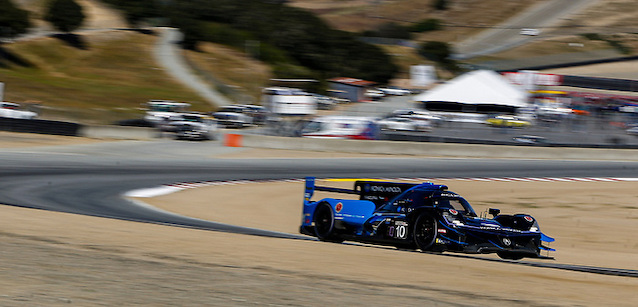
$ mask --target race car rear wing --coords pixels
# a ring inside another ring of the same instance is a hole
[[[357,180],[354,185],[354,189],[348,189],[320,186],[315,186],[315,177],[306,177],[305,193],[304,198],[305,201],[310,201],[315,191],[320,191],[340,193],[360,195],[360,200],[365,200],[372,201],[378,207],[391,199],[395,196],[400,194],[408,189],[419,184],[375,181]]]

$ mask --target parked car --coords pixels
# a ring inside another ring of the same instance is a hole
[[[531,126],[531,122],[522,119],[516,116],[508,115],[499,115],[486,120],[486,123],[491,126],[500,127],[504,127],[521,128]]]
[[[439,126],[445,119],[440,116],[436,115],[428,111],[423,110],[407,109],[400,109],[392,112],[390,117],[394,117],[397,116],[402,117],[406,117],[414,120],[423,121],[428,121],[431,126]]]
[[[252,125],[252,118],[247,115],[242,113],[226,112],[216,112],[212,114],[212,117],[216,119],[218,124],[223,127],[228,128],[245,128]]]
[[[312,138],[328,138],[351,139],[377,139],[377,126],[372,118],[349,116],[324,116],[322,117],[318,117],[306,123],[301,132],[301,136]]]
[[[182,102],[178,102],[167,100],[151,100],[146,103],[147,109],[144,120],[154,126],[157,125],[162,124],[168,120],[172,117],[177,116],[183,113],[188,112],[188,109],[191,105],[188,103]]]
[[[212,118],[203,114],[193,113],[184,113],[180,114],[176,114],[168,118],[164,119],[161,123],[156,126],[162,133],[173,133],[177,139],[202,140],[212,140],[217,138],[218,127],[216,121]]]
[[[217,109],[217,112],[224,113],[241,113],[243,114],[246,110],[246,108],[242,105],[225,105],[227,106],[222,106]]]
[[[386,95],[392,95],[397,96],[410,95],[411,91],[409,90],[394,86],[388,86],[390,87],[387,87],[377,88]]]
[[[170,123],[175,127],[174,131],[177,139],[198,140],[214,140],[218,138],[218,128],[217,123],[214,119],[204,115],[196,114],[183,114],[180,119],[179,119]]]
[[[366,89],[364,96],[370,99],[375,100],[379,100],[385,97],[385,93],[379,90],[371,89]]]
[[[377,124],[382,131],[406,131],[423,132],[431,130],[431,125],[428,121],[416,120],[411,119],[406,117],[390,117],[377,121]]]
[[[261,125],[265,123],[268,113],[267,109],[265,107],[257,105],[248,104],[246,105],[240,105],[244,107],[244,111],[243,114],[245,114],[251,117],[252,119],[252,124],[257,125]]]
[[[37,113],[30,111],[22,110],[20,105],[16,103],[8,102],[0,102],[0,117],[12,118],[21,119],[33,119],[37,117]]]
[[[538,136],[528,135],[523,135],[521,136],[517,136],[512,138],[512,140],[518,143],[527,144],[532,144],[537,145],[548,144],[548,140],[546,138]]]
[[[323,110],[331,110],[335,108],[338,103],[337,101],[336,101],[331,97],[326,96],[317,94],[313,94],[318,109]]]
[[[540,34],[540,30],[533,28],[524,28],[519,31],[520,35],[535,36],[539,35]]]
[[[265,107],[262,106],[249,104],[241,105],[229,105],[220,107],[217,111],[217,113],[237,113],[244,114],[252,118],[251,123],[255,125],[260,125],[264,123],[266,119],[268,113]]]

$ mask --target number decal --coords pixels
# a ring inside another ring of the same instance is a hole
[[[406,239],[407,237],[407,227],[404,225],[398,225],[396,230],[396,238],[401,239]]]
[[[397,239],[407,239],[408,235],[408,225],[406,222],[402,221],[395,221],[395,225],[393,226],[388,227],[388,236]]]

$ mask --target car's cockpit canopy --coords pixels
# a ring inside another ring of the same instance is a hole
[[[446,190],[435,190],[430,187],[415,187],[397,196],[379,208],[377,212],[398,213],[407,213],[419,208],[425,207],[447,209],[457,210],[460,214],[473,217],[477,216],[470,204],[464,198],[457,194]]]

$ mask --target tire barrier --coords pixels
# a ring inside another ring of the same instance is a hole
[[[21,119],[0,117],[0,130],[12,132],[33,133],[69,136],[78,136],[81,125],[77,123],[66,122],[36,119]]]

